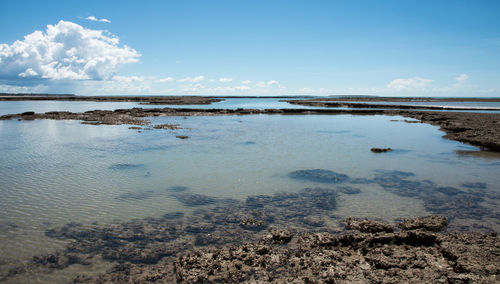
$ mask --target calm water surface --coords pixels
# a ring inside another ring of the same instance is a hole
[[[126,109],[135,107],[144,108],[162,108],[166,107],[177,108],[198,108],[202,109],[221,108],[227,109],[248,108],[258,109],[275,108],[313,108],[311,107],[295,105],[279,101],[283,99],[269,98],[261,98],[257,99],[247,98],[228,98],[223,101],[205,105],[143,105],[136,102],[88,102],[82,101],[78,102],[68,101],[0,101],[0,115],[22,113],[22,112],[33,111],[37,113],[42,113],[50,111],[59,111],[82,112],[99,109],[104,110]]]
[[[125,126],[102,126],[84,125],[76,121],[0,121],[0,254],[0,267],[27,261],[34,255],[61,249],[64,242],[47,238],[44,231],[72,222],[91,224],[95,222],[109,224],[131,220],[135,218],[158,217],[170,212],[183,212],[188,215],[195,208],[182,204],[168,188],[175,186],[186,186],[189,192],[215,197],[244,200],[249,196],[282,192],[297,192],[306,187],[331,186],[311,179],[291,179],[290,173],[298,170],[323,169],[349,176],[343,185],[359,188],[360,194],[339,194],[335,213],[340,219],[349,216],[381,218],[391,222],[401,218],[435,213],[440,204],[429,206],[429,201],[419,191],[422,186],[441,191],[451,199],[457,194],[448,188],[471,194],[480,201],[476,207],[464,210],[462,216],[452,219],[451,226],[468,230],[479,224],[488,230],[500,231],[499,213],[500,181],[500,158],[482,151],[483,156],[462,153],[477,153],[476,148],[442,138],[443,133],[433,126],[425,124],[408,124],[400,117],[375,116],[323,115],[282,116],[278,115],[254,115],[249,116],[191,117],[161,117],[151,119],[153,124],[178,123],[184,128],[179,130],[145,130],[140,133]],[[406,173],[402,179],[395,179],[399,186],[403,185],[417,195],[400,192],[386,182],[388,172],[397,175],[397,171]],[[370,147],[391,147],[395,151],[383,154],[370,153]],[[488,213],[477,213],[476,208],[487,208]],[[190,139],[177,139],[175,135],[189,135]],[[442,214],[454,214],[449,209]],[[446,197],[437,202],[446,203]]]

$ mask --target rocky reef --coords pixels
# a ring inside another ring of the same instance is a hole
[[[18,275],[47,273],[62,270],[74,265],[90,267],[98,261],[104,261],[113,267],[100,275],[81,273],[73,278],[73,283],[217,283],[250,283],[263,282],[280,283],[294,281],[298,283],[399,282],[420,282],[425,281],[494,283],[499,280],[500,241],[496,233],[474,233],[444,232],[449,222],[444,216],[431,216],[403,220],[395,226],[382,220],[355,218],[341,219],[335,213],[340,197],[361,193],[358,188],[345,184],[358,182],[348,176],[327,170],[295,170],[289,177],[312,181],[325,186],[305,188],[297,192],[282,192],[271,195],[253,195],[243,201],[213,197],[193,192],[185,186],[171,186],[164,191],[195,212],[167,212],[161,217],[140,219],[114,224],[85,224],[69,223],[64,226],[47,229],[46,237],[68,242],[64,250],[36,256],[26,265],[15,267],[0,275],[0,279],[16,282]],[[459,198],[441,212],[456,218],[456,214],[469,214],[463,199],[472,199],[472,213],[486,214],[474,194],[457,188],[441,188],[429,182],[413,180],[413,173],[394,171],[378,171],[373,180],[366,180],[394,193],[423,199],[429,209],[439,211],[432,201],[444,198]],[[148,198],[151,192],[125,194],[119,198]],[[467,188],[484,191],[485,185],[472,185]],[[417,191],[424,185],[428,187],[421,192]]]

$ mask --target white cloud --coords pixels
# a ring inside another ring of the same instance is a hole
[[[27,77],[38,76],[39,74],[31,68],[26,69],[24,72],[18,74],[19,77]]]
[[[279,82],[275,80],[271,80],[267,82],[267,85],[271,86],[274,85],[279,85]]]
[[[215,82],[215,80],[214,79],[210,79],[209,82]]]
[[[253,81],[249,80],[245,80],[240,83],[244,84],[249,84]]]
[[[430,85],[433,81],[433,80],[416,77],[412,77],[414,78],[402,78],[396,79],[390,82],[387,86],[387,88],[397,91],[414,90],[421,90],[425,88]]]
[[[199,75],[201,76],[193,77],[195,78],[190,77],[182,78],[184,79],[179,79],[178,82],[199,82],[204,80],[205,78],[206,77]]]
[[[235,89],[241,91],[252,89],[248,86],[244,86],[244,85],[242,86],[235,86]]]
[[[175,80],[174,78],[170,77],[167,77],[159,79],[155,82],[161,83],[170,82]]]
[[[454,79],[458,82],[456,83],[461,83],[467,80],[470,77],[466,74],[460,74],[459,76]]]
[[[48,90],[48,86],[41,84],[33,86],[18,86],[10,85],[0,84],[0,92],[5,93],[36,93],[45,92]]]
[[[29,80],[34,77],[38,79],[57,80],[106,80],[113,77],[120,65],[137,62],[140,55],[137,51],[125,45],[119,47],[119,38],[104,31],[87,29],[75,23],[60,20],[56,25],[48,25],[45,32],[37,31],[25,36],[23,40],[15,41],[12,45],[0,44],[0,79],[15,80]]]
[[[234,79],[230,78],[221,78],[220,77],[219,82],[228,83],[226,82],[230,82]]]
[[[87,20],[100,22],[111,23],[111,21],[107,19],[104,18],[100,19],[99,19],[94,16],[90,16],[86,18],[85,19]]]
[[[135,82],[142,82],[146,79],[144,77],[138,76],[113,76],[112,79],[112,81],[121,82],[128,82],[126,83]]]

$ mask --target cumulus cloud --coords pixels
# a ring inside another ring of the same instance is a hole
[[[245,80],[240,83],[244,84],[249,84],[253,81],[249,80]]]
[[[234,79],[230,78],[221,78],[220,77],[219,82],[228,83],[226,82],[230,82]]]
[[[137,62],[140,55],[137,51],[125,45],[119,46],[119,38],[104,31],[87,29],[77,24],[66,21],[60,21],[55,25],[48,25],[45,32],[37,31],[25,36],[23,40],[19,40],[10,45],[6,44],[0,44],[0,79],[6,79],[7,81],[40,79],[53,80],[108,80],[114,76],[119,66],[130,63]]]
[[[451,87],[455,88],[459,88],[463,86],[466,80],[467,81],[469,77],[467,74],[460,74],[459,76],[455,78],[456,81],[455,84]]]
[[[271,80],[267,82],[267,85],[271,86],[274,85],[279,85],[279,82],[275,80]]]
[[[200,75],[200,76],[195,77],[191,78],[193,77],[188,77],[181,79],[178,80],[178,82],[199,82],[204,80],[205,78],[205,77]]]
[[[126,83],[135,82],[141,82],[145,81],[145,78],[140,76],[113,76],[112,79],[112,81],[121,82],[128,82]]]
[[[156,81],[159,83],[171,82],[175,80],[174,78],[170,77],[167,77],[159,79]]]
[[[241,86],[235,86],[235,89],[241,91],[248,90],[251,88],[248,86],[243,85]]]
[[[94,16],[90,16],[86,18],[85,19],[87,20],[100,22],[111,23],[111,21],[107,19],[104,18],[100,19],[99,19]]]
[[[423,89],[431,84],[433,81],[429,79],[427,79],[416,77],[412,77],[414,78],[402,78],[396,79],[390,82],[387,86],[387,88],[397,91],[414,90],[419,90]]]

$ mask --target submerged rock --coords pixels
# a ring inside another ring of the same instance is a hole
[[[117,199],[126,200],[144,200],[150,198],[154,195],[154,192],[152,191],[143,191],[141,192],[130,192],[122,194],[117,197]]]
[[[350,178],[347,175],[334,172],[329,170],[319,169],[311,169],[309,170],[298,170],[290,173],[289,175],[291,178],[322,183],[341,183],[346,181]]]
[[[145,165],[143,164],[136,164],[120,163],[116,163],[118,164],[114,164],[108,167],[108,169],[113,170],[133,170],[145,167]]]
[[[350,195],[353,194],[357,194],[361,193],[361,190],[359,188],[355,188],[348,186],[344,186],[342,187],[337,187],[337,192]]]
[[[499,218],[498,214],[487,209],[482,203],[484,199],[485,192],[472,190],[469,192],[463,191],[457,188],[451,187],[442,187],[437,185],[433,182],[428,180],[408,180],[407,178],[415,176],[411,173],[398,171],[379,171],[374,180],[377,183],[384,189],[400,196],[417,198],[422,200],[426,209],[432,213],[446,216],[450,219],[459,218],[466,219],[470,218],[479,220],[486,216],[491,216],[491,218]]]
[[[164,218],[169,220],[174,219],[179,219],[183,217],[184,217],[184,213],[182,212],[170,212],[172,213],[167,213],[162,216]]]
[[[181,186],[177,185],[175,186],[171,186],[167,188],[167,191],[174,192],[183,192],[189,189],[189,188],[185,186]]]
[[[218,201],[217,200],[216,198],[205,195],[200,194],[180,193],[179,194],[175,194],[174,196],[178,201],[187,206],[191,207],[205,205],[213,204]]]
[[[487,184],[483,182],[470,182],[468,183],[463,183],[462,186],[469,189],[487,189]]]

